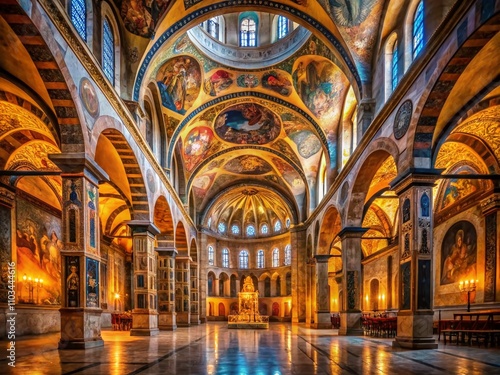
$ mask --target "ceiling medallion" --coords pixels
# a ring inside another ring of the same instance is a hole
[[[406,133],[408,129],[410,124],[413,107],[411,100],[407,100],[401,105],[396,114],[393,126],[394,137],[398,140],[402,138]]]
[[[252,195],[256,195],[258,192],[259,191],[253,188],[247,188],[242,191],[242,194],[250,196]]]

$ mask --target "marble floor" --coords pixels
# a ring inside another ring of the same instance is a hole
[[[157,337],[131,337],[127,331],[103,330],[104,347],[85,350],[57,350],[59,334],[51,334],[18,338],[16,342],[16,367],[11,369],[4,354],[0,358],[0,374],[88,374],[92,375],[105,374],[127,375],[142,374],[173,374],[177,375],[200,374],[240,375],[319,374],[426,374],[500,374],[500,348],[488,348],[472,346],[443,345],[441,340],[438,350],[413,350],[393,349],[391,338],[337,336],[337,330],[311,330],[299,325],[271,323],[269,330],[229,330],[226,323],[219,322],[179,329],[173,332],[162,331]],[[4,349],[9,345],[6,341],[1,341]]]

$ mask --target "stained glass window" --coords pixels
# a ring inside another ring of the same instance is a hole
[[[278,39],[281,39],[285,37],[289,32],[289,23],[287,18],[283,16],[278,16],[278,23],[277,27],[278,27],[277,33],[278,35]]]
[[[115,68],[114,47],[114,38],[113,31],[107,18],[105,18],[103,24],[103,33],[102,56],[102,64],[104,73],[110,82],[114,85],[114,72]]]
[[[272,256],[272,267],[279,267],[279,249],[275,248],[273,251]]]
[[[267,224],[263,224],[261,227],[261,233],[264,234],[268,234],[269,230],[269,228]]]
[[[220,222],[218,225],[218,231],[221,233],[225,233],[226,229],[226,226],[224,222]]]
[[[277,220],[274,225],[274,231],[277,232],[281,231],[282,226],[280,221],[278,220]]]
[[[236,235],[240,233],[240,229],[238,225],[237,224],[233,224],[231,228],[231,231],[233,235]]]
[[[254,236],[255,234],[255,227],[252,225],[248,225],[246,228],[246,232],[247,236]]]
[[[286,265],[290,265],[291,263],[291,245],[287,245],[285,248],[285,255],[284,264]]]
[[[264,268],[264,251],[262,250],[258,250],[257,257],[257,268]]]
[[[417,7],[414,18],[413,27],[413,59],[417,56],[423,48],[424,42],[423,35],[424,37],[424,22],[423,24],[424,16],[424,10],[423,1],[420,1]]]
[[[250,18],[245,18],[241,21],[240,28],[240,47],[256,47],[256,24],[254,20]]]
[[[70,13],[71,21],[76,29],[79,35],[86,41],[87,34],[86,23],[86,7],[85,0],[72,0],[70,4]]]
[[[219,22],[218,17],[214,17],[208,20],[208,33],[214,38],[218,40],[219,38]]]
[[[398,83],[398,53],[397,42],[395,42],[394,45],[393,49],[392,62],[392,88],[393,92],[395,90]]]
[[[240,252],[239,259],[239,268],[242,269],[248,269],[248,252],[245,250],[244,250]]]
[[[222,252],[222,267],[228,268],[229,266],[229,250],[227,249],[223,249]]]
[[[208,261],[209,265],[214,265],[214,248],[211,246],[209,246],[208,249]]]

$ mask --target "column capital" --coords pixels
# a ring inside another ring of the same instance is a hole
[[[160,247],[155,247],[155,251],[157,251],[159,256],[165,256],[175,258],[178,253],[177,249],[173,246],[158,246]]]
[[[337,234],[342,240],[348,238],[359,238],[363,236],[368,230],[370,228],[356,227],[345,227]]]
[[[11,187],[3,185],[0,185],[0,204],[1,204],[10,208],[12,208],[13,205],[15,200],[15,190]]]
[[[318,254],[314,255],[314,259],[315,258],[317,263],[327,263],[328,261],[332,256],[333,255],[327,254]]]
[[[83,174],[88,178],[97,183],[100,182],[105,182],[109,180],[108,174],[86,153],[80,152],[82,153],[70,153],[52,154],[48,155],[49,159],[57,165],[62,170],[62,178],[65,175]]]
[[[494,193],[489,196],[481,201],[480,204],[483,215],[487,216],[488,215],[492,213],[496,212],[500,210],[500,193]]]
[[[160,231],[154,224],[147,220],[132,220],[127,222],[127,224],[132,230],[133,234],[145,233],[149,233],[155,236],[156,235],[160,233]]]
[[[433,186],[437,180],[441,177],[441,173],[445,170],[441,169],[425,168],[409,168],[403,172],[398,175],[395,179],[390,182],[390,188],[396,192],[399,195],[407,190],[412,187],[417,186]]]

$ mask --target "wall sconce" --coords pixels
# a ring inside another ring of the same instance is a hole
[[[467,312],[470,312],[470,293],[476,290],[476,285],[478,281],[479,280],[466,280],[464,281],[460,281],[459,284],[459,288],[461,292],[467,292]]]

